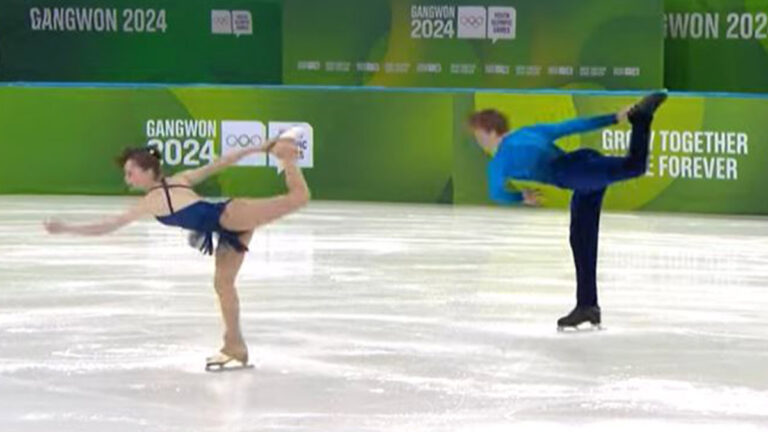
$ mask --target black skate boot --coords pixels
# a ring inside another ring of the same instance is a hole
[[[592,325],[593,329],[601,329],[601,311],[598,306],[588,307],[577,307],[571,311],[568,315],[559,319],[557,323],[558,331],[563,331],[567,329],[576,329],[581,324],[588,322]]]
[[[668,96],[666,91],[661,91],[652,93],[646,96],[633,106],[629,111],[627,115],[628,120],[633,123],[638,120],[643,119],[651,119],[656,110],[665,102]]]

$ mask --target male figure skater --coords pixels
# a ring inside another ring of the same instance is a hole
[[[577,305],[571,312],[557,321],[558,329],[575,328],[586,321],[599,328],[601,321],[601,311],[598,305],[596,274],[598,235],[601,205],[606,188],[613,183],[641,176],[646,174],[650,140],[650,126],[655,112],[668,96],[665,92],[657,92],[647,96],[636,104],[621,110],[617,113],[588,118],[575,119],[556,124],[541,124],[525,127],[510,133],[506,116],[497,110],[489,109],[473,113],[469,118],[469,124],[479,145],[488,153],[493,155],[487,169],[490,196],[494,201],[504,204],[522,202],[533,205],[537,200],[534,192],[509,192],[505,186],[510,179],[538,182],[572,190],[571,208],[570,243],[576,268],[577,290]],[[557,139],[572,134],[587,132],[610,126],[626,119],[631,123],[632,129],[629,152],[622,157],[606,157],[593,149],[582,149],[567,153],[554,144]]]

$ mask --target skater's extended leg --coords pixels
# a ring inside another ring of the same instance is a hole
[[[613,183],[645,175],[647,169],[650,141],[650,127],[655,110],[666,100],[666,93],[654,93],[644,98],[634,106],[626,110],[626,116],[632,125],[632,129],[629,152],[623,157],[613,157],[603,156],[591,149],[584,149],[565,154],[553,162],[553,167],[557,184],[561,187],[574,190],[596,190],[605,188]]]
[[[286,161],[284,171],[288,192],[283,195],[269,198],[257,199],[248,199],[240,198],[231,200],[221,218],[221,224],[224,228],[235,231],[248,231],[269,223],[299,209],[308,203],[310,196],[310,192],[300,169],[294,161]]]

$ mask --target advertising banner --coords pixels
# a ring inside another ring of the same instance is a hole
[[[768,180],[768,129],[763,125],[768,114],[766,99],[751,98],[686,96],[673,94],[656,115],[652,125],[651,147],[648,172],[641,178],[614,184],[607,189],[604,206],[609,209],[698,212],[711,213],[768,213],[768,202],[765,198],[765,185]],[[557,122],[571,118],[611,113],[636,101],[638,96],[621,96],[582,94],[558,94],[536,95],[477,93],[475,99],[475,109],[496,108],[508,115],[513,129],[538,123]],[[487,203],[486,156],[466,137],[464,142],[457,141],[454,173],[455,203]],[[556,142],[566,152],[588,147],[610,156],[624,156],[627,152],[631,131],[630,124],[621,124],[582,135],[573,135]],[[552,187],[512,182],[511,187],[540,189],[543,194],[543,205],[553,207],[568,206],[571,192]]]
[[[665,83],[669,89],[684,91],[751,92],[768,93],[768,0],[665,0]]]
[[[433,94],[241,88],[172,87],[168,88],[59,88],[0,86],[0,193],[50,193],[115,194],[126,193],[122,170],[112,162],[124,147],[157,146],[161,152],[166,173],[198,167],[236,149],[260,144],[291,126],[302,126],[300,162],[316,199],[415,202],[450,202],[451,154],[453,150],[453,94]],[[202,184],[199,191],[212,196],[263,196],[282,193],[285,189],[283,177],[277,174],[277,160],[265,155],[254,155]],[[446,125],[437,128],[426,125]]]
[[[79,0],[3,0],[0,9],[0,81],[98,82],[179,83],[280,83],[282,79],[281,60],[281,7],[279,2],[266,0]]]
[[[548,88],[628,89],[659,88],[663,86],[663,5],[661,0],[515,0],[486,1],[480,0],[284,0],[283,26],[284,34],[284,83],[292,84],[361,85],[395,87]]]

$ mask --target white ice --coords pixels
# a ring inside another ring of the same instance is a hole
[[[768,219],[759,217],[716,217],[696,215],[604,214],[600,247],[599,281],[605,331],[557,334],[554,321],[574,306],[574,273],[567,239],[569,214],[560,211],[448,206],[315,202],[305,209],[256,233],[239,281],[243,323],[255,369],[215,374],[203,372],[203,358],[219,348],[220,324],[212,283],[213,261],[187,246],[184,233],[148,219],[105,237],[47,236],[40,221],[54,215],[82,222],[123,208],[128,199],[111,197],[0,197],[0,432],[33,431],[308,431],[435,431],[588,430],[592,431],[661,430],[768,430]]]

